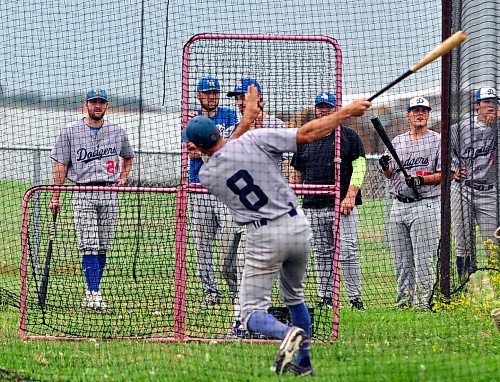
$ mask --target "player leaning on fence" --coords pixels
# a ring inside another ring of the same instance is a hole
[[[205,147],[200,150],[211,157],[200,172],[200,181],[207,189],[228,206],[236,223],[247,226],[247,242],[240,294],[242,322],[249,330],[282,340],[274,365],[277,374],[287,371],[300,375],[312,374],[310,355],[310,316],[304,301],[303,278],[305,274],[310,249],[311,231],[304,214],[298,205],[297,198],[280,171],[278,164],[283,152],[296,152],[298,144],[310,143],[328,134],[349,117],[362,115],[371,105],[369,101],[358,100],[329,116],[311,121],[299,129],[256,129],[226,143],[211,120],[201,116],[191,119],[183,133],[183,140]],[[279,274],[280,295],[285,305],[289,308],[292,324],[291,328],[267,313],[275,280]],[[247,95],[247,109],[238,129],[248,128],[252,121],[259,113],[257,90],[252,84]],[[292,360],[297,352],[297,359]]]
[[[477,269],[475,242],[475,225],[478,224],[483,240],[490,239],[497,241],[494,237],[495,230],[500,224],[498,205],[498,133],[498,101],[496,90],[490,87],[482,87],[475,92],[474,107],[477,115],[462,121],[451,127],[451,149],[453,157],[452,166],[455,181],[452,182],[451,189],[452,224],[456,246],[456,264],[459,277],[466,277]]]
[[[124,129],[119,125],[104,118],[108,107],[108,95],[104,89],[89,89],[84,104],[88,114],[83,118],[69,124],[62,129],[50,156],[56,162],[54,170],[54,185],[63,185],[66,178],[80,186],[100,186],[123,185],[127,180],[128,175],[131,170],[134,153]],[[80,249],[83,255],[82,266],[87,285],[82,307],[94,309],[106,309],[99,289],[106,262],[106,257],[115,229],[119,211],[118,196],[116,192],[89,191],[91,192],[73,192],[73,203],[74,223]],[[49,206],[53,213],[57,213],[61,206],[58,191],[54,191]]]
[[[435,261],[439,242],[440,206],[441,157],[440,152],[441,138],[439,133],[429,130],[427,126],[429,121],[431,108],[428,100],[423,97],[416,97],[409,100],[406,114],[409,125],[409,131],[394,138],[392,143],[410,177],[406,178],[391,157],[386,153],[379,160],[384,176],[390,180],[390,192],[395,197],[391,210],[389,224],[390,239],[397,282],[397,308],[415,306],[425,309],[430,307],[435,276]]]

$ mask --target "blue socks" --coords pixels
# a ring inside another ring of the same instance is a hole
[[[100,276],[99,278],[100,269],[98,260],[98,256],[94,255],[84,255],[82,259],[82,264],[83,272],[85,276],[88,288],[89,291],[93,292],[97,292],[99,290],[99,286]]]
[[[311,366],[310,355],[310,343],[311,331],[310,333],[311,320],[309,312],[305,303],[302,303],[297,305],[288,307],[290,312],[292,325],[302,328],[306,333],[308,338],[303,342],[298,351],[296,360],[296,364],[300,366],[305,367]]]
[[[98,258],[99,272],[98,286],[100,283],[106,264],[106,251],[99,251],[97,258]]]
[[[268,313],[261,311],[254,311],[251,315],[247,323],[247,328],[252,331],[260,333],[269,337],[274,337],[280,339],[284,339],[290,327],[278,320],[272,315]]]

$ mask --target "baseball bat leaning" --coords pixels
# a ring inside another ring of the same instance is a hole
[[[39,304],[40,308],[44,309],[46,301],[47,291],[49,279],[50,265],[53,249],[53,243],[55,236],[56,232],[57,210],[52,215],[52,222],[50,230],[46,256],[45,261],[42,277],[39,290]]]
[[[459,45],[468,37],[463,31],[459,31],[454,34],[445,40],[428,53],[419,61],[412,67],[406,71],[406,72],[369,98],[368,97],[368,101],[371,101],[386,91],[391,88],[404,79],[430,63],[440,57],[446,54]]]
[[[370,119],[375,129],[390,153],[393,159],[395,160],[405,179],[409,177],[408,173],[404,167],[390,139],[379,118],[375,117]],[[416,197],[419,199],[420,195],[416,189],[413,189]]]

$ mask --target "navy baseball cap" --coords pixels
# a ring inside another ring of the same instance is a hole
[[[334,107],[336,106],[336,100],[335,96],[331,93],[326,91],[317,95],[315,99],[315,106],[316,106],[320,104],[326,104],[331,106]]]
[[[202,78],[198,81],[197,88],[197,92],[201,92],[216,91],[220,92],[221,89],[220,86],[219,80],[215,77],[210,76],[206,76]]]
[[[482,87],[477,90],[475,96],[475,102],[478,102],[483,100],[492,99],[498,99],[496,93],[496,89],[489,87]]]
[[[247,93],[249,85],[254,85],[257,89],[260,94],[261,92],[261,87],[260,85],[255,79],[251,78],[242,78],[239,83],[232,92],[228,92],[226,96],[231,97],[241,94],[243,94]]]
[[[201,115],[193,118],[189,120],[186,127],[182,132],[182,142],[192,142],[197,146],[203,149],[209,149],[213,147],[220,137],[220,133],[214,122],[209,118]]]
[[[407,111],[409,111],[414,108],[421,107],[422,107],[429,111],[432,110],[432,109],[428,100],[424,97],[418,96],[420,97],[415,97],[410,99],[407,105]]]
[[[106,90],[97,88],[92,88],[87,90],[86,101],[97,99],[101,99],[107,102],[108,100],[108,96]]]

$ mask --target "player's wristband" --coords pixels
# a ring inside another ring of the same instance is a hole
[[[366,172],[366,158],[361,156],[352,162],[353,170],[352,176],[351,178],[350,185],[353,185],[358,187],[359,189],[362,186]]]

